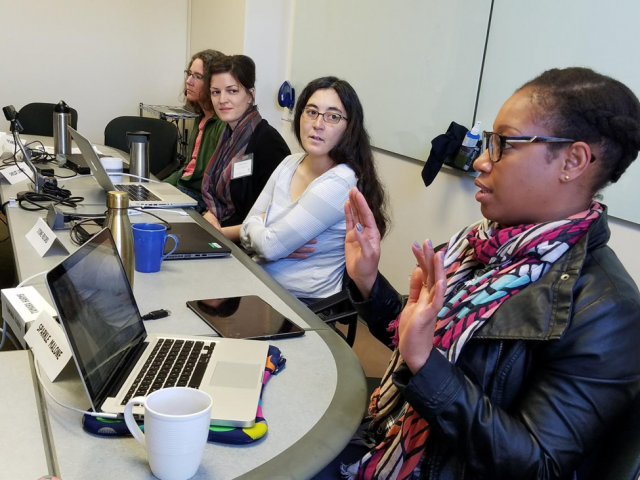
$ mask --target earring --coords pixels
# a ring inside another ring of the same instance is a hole
[[[565,181],[569,181],[570,177],[567,175],[565,175],[564,178]]]

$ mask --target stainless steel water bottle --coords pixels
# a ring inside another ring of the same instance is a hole
[[[60,101],[54,108],[53,119],[54,152],[56,154],[68,155],[72,153],[71,141],[71,137],[67,127],[71,124],[71,110],[64,101]]]
[[[144,182],[147,180],[142,180],[142,178],[148,178],[150,174],[149,155],[149,148],[150,132],[138,131],[136,132],[127,132],[127,143],[130,149],[130,174],[141,178],[132,178],[132,181]]]
[[[111,191],[107,193],[107,207],[108,209],[105,220],[104,227],[109,228],[121,258],[129,282],[132,289],[134,284],[134,272],[135,262],[133,237],[131,225],[128,215],[129,200],[128,193],[119,191]]]

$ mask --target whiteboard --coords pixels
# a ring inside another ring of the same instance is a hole
[[[355,88],[363,105],[366,126],[375,147],[425,161],[430,151],[432,138],[445,132],[451,120],[471,128],[486,36],[491,0],[401,0],[326,0],[322,2],[298,0],[295,5],[291,67],[292,83],[298,96],[309,81],[319,77],[331,75],[345,79]]]
[[[537,0],[534,6],[529,0],[495,0],[476,118],[482,121],[484,129],[489,130],[502,103],[519,87],[545,70],[556,67],[585,66],[617,79],[626,84],[636,95],[640,95],[640,63],[638,59],[640,4],[637,0],[616,0],[615,4],[598,0]],[[603,203],[608,204],[610,215],[636,223],[640,223],[640,160],[636,160],[617,183],[607,188],[603,193]]]

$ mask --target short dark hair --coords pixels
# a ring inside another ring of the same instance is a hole
[[[255,100],[254,94],[249,90],[255,88],[256,70],[254,61],[250,57],[243,55],[232,55],[228,56],[224,56],[214,62],[208,70],[209,85],[214,74],[230,73],[251,96],[254,104]]]
[[[552,135],[584,142],[598,149],[598,154],[596,159],[599,169],[590,193],[593,195],[611,183],[615,183],[636,158],[640,149],[640,103],[634,93],[625,85],[619,81],[586,68],[573,67],[569,68],[548,70],[522,86],[519,90],[532,89],[532,101],[537,107],[541,121],[551,128]],[[562,149],[563,144],[549,144],[547,148],[552,152]]]
[[[346,111],[347,126],[338,142],[329,153],[329,157],[337,164],[344,163],[351,167],[355,173],[358,180],[358,188],[365,198],[374,215],[377,227],[383,238],[390,222],[386,210],[386,194],[377,174],[369,137],[365,128],[363,108],[354,88],[346,81],[332,76],[328,76],[311,81],[302,92],[296,104],[293,128],[298,142],[302,146],[300,127],[301,117],[309,99],[317,90],[332,89],[337,93]]]
[[[225,56],[224,54],[216,50],[208,49],[199,52],[193,55],[188,65],[189,70],[196,59],[202,60],[203,64],[203,72],[206,76],[206,72],[210,69],[212,64],[217,60]],[[195,112],[201,115],[204,113],[200,104],[201,101],[207,110],[213,111],[213,107],[208,89],[205,89],[202,97],[199,102],[188,101],[188,104],[193,108]],[[186,97],[186,87],[183,92]]]

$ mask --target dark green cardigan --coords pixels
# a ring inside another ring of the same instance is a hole
[[[201,116],[195,119],[193,128],[189,136],[188,149],[186,159],[179,169],[167,178],[164,181],[176,186],[201,194],[201,187],[203,175],[208,163],[216,148],[221,135],[227,124],[219,120],[215,115],[207,120],[205,124],[199,150],[196,159],[195,168],[191,176],[182,178],[184,170],[191,160],[193,150],[198,133],[198,127],[203,117]]]

